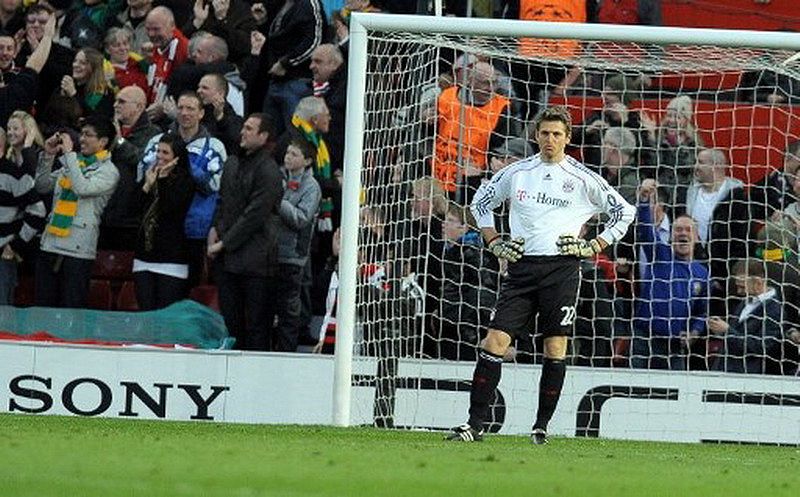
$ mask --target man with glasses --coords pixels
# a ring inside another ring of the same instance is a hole
[[[120,181],[103,214],[99,245],[100,249],[115,250],[129,250],[135,243],[141,215],[138,209],[137,167],[149,139],[161,132],[160,128],[152,124],[145,110],[147,101],[145,92],[137,86],[128,86],[120,90],[116,97],[114,105],[114,124],[117,138],[112,153],[112,160],[120,174]]]
[[[35,302],[37,306],[85,308],[88,300],[90,278],[96,252],[101,215],[119,180],[119,174],[111,159],[108,149],[115,138],[114,125],[106,118],[94,115],[86,119],[81,129],[78,153],[68,133],[56,133],[45,141],[44,150],[37,167],[35,185],[40,194],[53,193],[53,207],[41,239],[41,251],[36,263],[35,278]],[[53,168],[57,159],[60,167]]]

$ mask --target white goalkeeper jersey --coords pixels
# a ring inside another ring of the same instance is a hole
[[[635,217],[635,208],[631,205],[598,174],[590,170],[578,161],[568,156],[558,163],[547,163],[537,154],[506,167],[494,175],[491,181],[481,186],[473,198],[471,209],[479,228],[495,228],[493,210],[507,200],[510,204],[509,215],[511,238],[524,237],[526,255],[558,255],[556,242],[560,235],[567,234],[579,236],[582,225],[594,215],[604,212],[609,216],[600,237],[610,244],[619,240],[624,236]]]

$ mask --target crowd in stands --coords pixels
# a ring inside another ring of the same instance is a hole
[[[242,350],[294,351],[304,343],[329,354],[335,343],[349,24],[352,11],[410,13],[429,10],[428,1],[298,0],[254,2],[242,0],[10,0],[0,4],[0,123],[1,303],[89,308],[98,261],[110,254],[126,259],[136,298],[117,309],[156,310],[213,288],[230,334]],[[638,211],[638,222],[623,244],[584,264],[573,353],[578,364],[769,373],[795,373],[800,342],[798,235],[800,231],[800,140],[786,143],[784,167],[752,186],[730,176],[730,151],[706,146],[695,126],[693,98],[676,92],[659,118],[630,105],[651,82],[619,73],[601,75],[598,88],[604,107],[573,126],[571,154],[602,174]],[[401,354],[472,361],[505,270],[486,250],[466,208],[478,186],[504,167],[537,151],[528,123],[548,99],[567,95],[581,72],[563,65],[502,65],[475,54],[443,54],[438,86],[415,118],[431,145],[417,147],[409,169],[379,168],[372,180],[387,178],[379,194],[397,201],[388,205],[365,191],[361,213],[364,248],[360,253],[360,315],[364,337],[380,345],[364,351],[381,355],[397,345]],[[564,15],[575,21],[660,24],[659,2],[565,2],[564,13],[533,11],[531,1],[474,2],[475,9],[488,16],[545,20]],[[779,105],[795,101],[792,80],[758,73],[752,91],[737,98]],[[540,350],[530,339],[516,343],[516,360],[535,360]],[[465,2],[444,2],[446,14],[463,15]],[[502,206],[496,213],[500,231],[509,231]],[[25,301],[22,280],[33,280],[33,296]],[[575,43],[550,47],[557,51],[581,49]]]

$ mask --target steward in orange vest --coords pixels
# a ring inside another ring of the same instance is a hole
[[[433,164],[433,173],[446,191],[454,193],[459,185],[467,185],[472,189],[462,201],[467,202],[485,174],[488,162],[487,151],[501,145],[511,135],[510,100],[493,92],[494,69],[489,63],[478,62],[471,71],[468,88],[451,87],[443,91],[437,101],[438,119],[438,127]],[[462,97],[464,97],[464,108],[462,112]]]
[[[525,20],[559,22],[586,23],[587,19],[587,0],[509,0],[505,17]],[[570,58],[576,55],[580,46],[577,40],[547,40],[531,38],[522,38],[520,42],[520,54],[536,57]]]

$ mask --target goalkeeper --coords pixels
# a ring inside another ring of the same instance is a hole
[[[502,360],[513,338],[531,333],[539,313],[538,326],[544,336],[544,360],[540,382],[538,411],[531,435],[533,444],[547,443],[547,427],[559,399],[564,379],[567,342],[576,314],[575,307],[579,285],[579,258],[592,257],[623,237],[635,216],[635,209],[600,176],[564,153],[571,136],[571,117],[564,107],[547,108],[535,121],[535,130],[540,153],[504,168],[478,190],[471,204],[471,209],[490,251],[497,257],[508,261],[508,275],[503,284],[483,348],[479,354],[472,381],[468,422],[453,429],[447,440],[472,442],[481,440],[491,398],[500,380]],[[584,240],[575,236],[587,220],[603,211],[609,216],[603,231],[596,239]],[[503,239],[494,228],[493,209],[510,200],[510,239]]]

